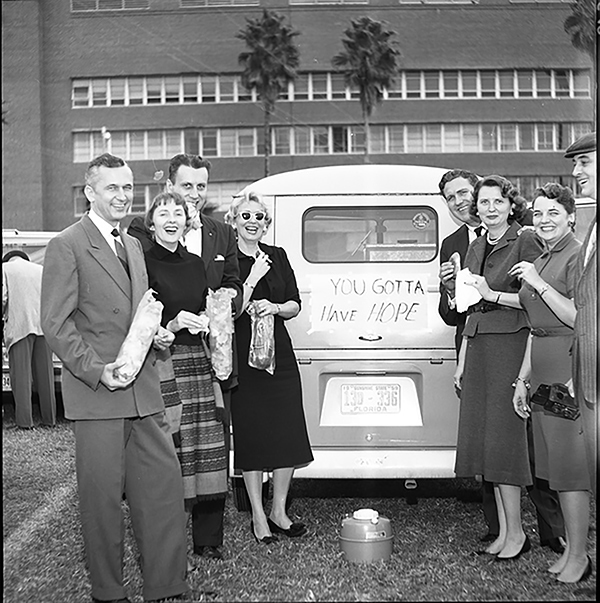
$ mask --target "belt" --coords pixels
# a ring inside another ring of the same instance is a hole
[[[513,308],[499,304],[485,301],[481,301],[476,304],[472,306],[468,309],[468,314],[476,312],[480,312],[484,313],[492,311],[501,310],[513,310]]]
[[[574,330],[569,327],[562,327],[558,327],[546,328],[531,328],[531,334],[536,337],[550,337],[565,336],[569,336],[574,334]]]

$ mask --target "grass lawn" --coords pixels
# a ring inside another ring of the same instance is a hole
[[[558,583],[544,569],[557,558],[553,552],[539,546],[534,508],[526,494],[522,500],[524,525],[534,547],[518,561],[500,564],[472,553],[481,547],[478,538],[486,530],[474,482],[467,480],[431,480],[418,483],[418,504],[407,504],[400,481],[298,480],[293,483],[291,514],[310,525],[310,534],[297,540],[285,540],[271,547],[256,543],[249,530],[250,514],[236,511],[230,496],[227,503],[225,523],[224,562],[195,558],[199,567],[187,578],[196,601],[595,601],[596,570],[588,582],[569,586]],[[62,422],[55,428],[16,429],[10,415],[3,415],[3,465],[4,603],[79,603],[91,601],[78,515],[74,471],[73,437],[68,422]],[[359,565],[347,562],[339,551],[338,536],[344,515],[362,507],[374,508],[393,522],[394,548],[390,561]],[[127,530],[124,575],[129,598],[135,603],[142,603],[137,551],[124,503]],[[595,503],[589,539],[589,550],[596,568]]]

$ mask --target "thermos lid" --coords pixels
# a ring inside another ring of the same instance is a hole
[[[379,513],[375,510],[367,508],[357,510],[353,514],[353,518],[357,520],[365,521],[369,521],[374,524],[378,523],[379,517]]]

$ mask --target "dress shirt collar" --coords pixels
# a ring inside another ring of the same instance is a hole
[[[115,237],[113,237],[112,232],[115,227],[106,221],[106,220],[93,211],[93,209],[89,210],[88,215],[90,219],[98,229],[102,235],[108,243],[112,250],[116,252],[115,241]],[[120,225],[117,225],[116,228],[120,231]]]

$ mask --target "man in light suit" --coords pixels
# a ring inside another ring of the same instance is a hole
[[[466,313],[457,313],[454,302],[455,280],[455,267],[449,260],[453,253],[459,254],[462,269],[469,245],[479,236],[485,232],[479,220],[471,215],[469,208],[472,202],[474,189],[480,177],[466,170],[455,169],[445,173],[439,183],[439,189],[447,203],[450,212],[456,220],[463,223],[459,228],[442,241],[440,253],[440,300],[438,310],[441,317],[447,325],[456,327],[455,342],[458,359],[466,317]],[[565,534],[564,521],[557,493],[550,489],[547,481],[535,479],[533,485],[527,488],[529,496],[536,507],[540,544],[561,554],[564,549],[562,540]],[[498,515],[492,482],[482,481],[482,503],[485,520],[488,525],[488,532],[480,539],[484,542],[492,542],[498,537],[499,530]],[[531,425],[529,421],[527,431],[530,460],[533,461]],[[532,464],[532,474],[535,474]]]
[[[186,516],[184,511],[182,478],[172,439],[167,433],[154,351],[150,350],[137,377],[124,379],[119,376],[116,359],[140,300],[147,289],[147,276],[141,244],[118,229],[133,201],[133,177],[130,168],[118,157],[105,154],[91,161],[86,172],[84,192],[90,203],[90,211],[77,222],[54,237],[47,246],[43,272],[41,317],[44,334],[50,346],[64,364],[62,388],[66,418],[73,420],[80,511],[93,601],[128,601],[123,586],[122,562],[124,542],[122,499],[125,494],[140,555],[144,584],[143,593],[145,601],[186,596]]]
[[[574,300],[577,311],[575,323],[575,344],[573,354],[573,369],[575,394],[581,411],[583,431],[593,494],[596,498],[597,470],[598,394],[597,390],[598,352],[598,331],[597,308],[598,299],[597,266],[598,259],[597,248],[597,214],[590,225],[579,254],[575,270],[575,283]],[[577,179],[582,197],[597,199],[597,160],[596,133],[591,133],[581,137],[566,149],[565,157],[573,160],[573,176]]]
[[[42,274],[42,266],[31,262],[27,254],[19,250],[8,251],[2,259],[2,301],[3,335],[9,358],[9,370],[11,386],[15,402],[15,420],[18,427],[25,428],[33,428],[32,397],[32,382],[36,383],[38,392],[42,423],[46,425],[56,425],[56,404],[52,353],[42,334],[40,319],[40,309]]]
[[[233,301],[232,312],[236,313],[240,311],[243,297],[237,258],[237,244],[234,231],[230,226],[202,214],[207,200],[208,182],[211,165],[209,161],[196,155],[186,154],[179,154],[171,158],[166,190],[170,192],[176,192],[184,197],[193,216],[193,227],[185,236],[184,244],[189,251],[200,256],[203,260],[206,271],[208,287],[214,291],[222,287],[233,289],[237,294]],[[222,560],[223,524],[225,504],[224,498],[197,501],[192,510],[192,531],[195,554],[215,560]],[[234,344],[233,373],[227,380],[220,382],[224,400],[225,412],[223,423],[226,449],[229,454],[230,435],[229,434],[231,389],[237,385],[237,357]],[[145,250],[152,245],[151,233],[147,230],[142,217],[135,217],[129,226],[128,233],[140,240]]]

